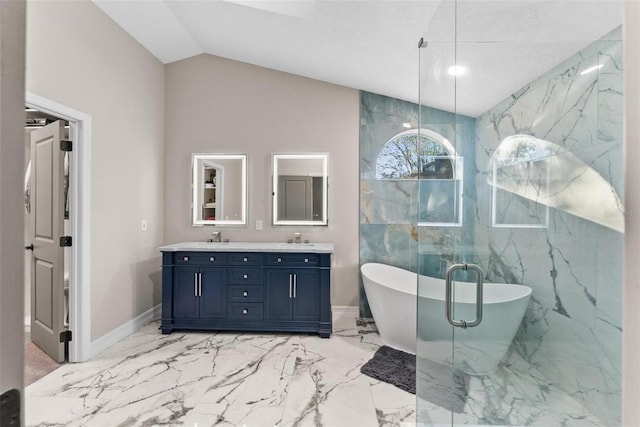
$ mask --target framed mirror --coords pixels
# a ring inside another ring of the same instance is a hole
[[[273,154],[272,165],[273,182],[272,186],[273,202],[273,225],[328,225],[328,154],[319,153],[317,154]]]
[[[212,225],[219,226],[247,226],[247,156],[243,154],[192,154],[192,226],[199,226]]]

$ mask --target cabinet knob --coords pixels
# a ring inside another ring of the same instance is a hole
[[[248,297],[248,292],[246,291],[244,291],[243,294],[244,297]]]
[[[305,258],[304,262],[307,263],[308,263],[309,259],[308,261],[308,258]]]
[[[189,261],[189,257],[188,256],[184,256],[183,259],[183,261]]]
[[[215,261],[215,257],[210,257],[210,262],[214,262]]]
[[[277,260],[278,263],[282,262],[282,258],[280,257],[278,257]]]
[[[248,310],[247,309],[243,309],[243,314],[247,315],[246,314],[248,313]]]
[[[247,279],[248,277],[247,273],[246,275],[245,273],[243,276],[244,279]]]
[[[246,258],[245,256],[243,259],[244,262],[247,262],[248,260],[247,256]]]

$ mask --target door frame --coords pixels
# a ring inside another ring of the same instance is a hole
[[[73,150],[71,151],[69,196],[70,204],[70,225],[73,242],[71,249],[71,259],[69,273],[69,328],[72,332],[72,339],[69,343],[69,362],[82,362],[90,359],[91,330],[91,216],[91,116],[30,92],[26,90],[25,101],[27,106],[68,121],[70,125],[70,138],[73,142]]]

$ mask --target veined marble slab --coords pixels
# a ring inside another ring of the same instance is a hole
[[[159,250],[164,252],[191,251],[239,252],[293,252],[316,253],[334,253],[334,243],[296,243],[274,242],[204,242],[192,241],[172,244],[159,247]]]
[[[480,425],[598,427],[610,425],[598,419],[576,397],[562,391],[515,351],[508,353],[494,375],[470,378],[469,391],[463,413],[452,414],[449,410],[361,373],[360,369],[374,354],[381,344],[380,337],[370,325],[356,325],[355,319],[343,318],[334,324],[334,332],[329,340],[305,334],[271,334],[179,332],[164,336],[158,329],[159,322],[150,323],[88,362],[66,364],[25,388],[25,426],[82,426],[101,427],[124,426],[165,426],[350,427],[405,427],[430,424]]]

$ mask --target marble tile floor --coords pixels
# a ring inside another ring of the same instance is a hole
[[[381,343],[378,334],[366,327],[358,327],[353,319],[337,320],[331,339],[299,334],[272,334],[185,332],[162,335],[158,329],[159,323],[152,322],[88,362],[64,365],[25,389],[26,426],[269,426],[363,426],[393,426],[404,427],[416,425],[416,399],[414,395],[360,373],[360,367],[371,358]],[[495,377],[472,378],[465,413],[452,416],[448,411],[429,402],[420,401],[417,407],[421,420],[434,425],[467,424],[601,426],[572,399],[529,370],[525,361],[512,354]]]
[[[146,426],[167,425],[200,427],[207,426],[368,426],[387,425],[392,426],[415,425],[415,396],[360,373],[359,368],[371,358],[380,344],[378,333],[359,330],[352,318],[349,322],[336,322],[331,339],[305,334],[273,334],[182,332],[162,335],[158,329],[159,323],[152,322],[88,362],[66,365],[27,387],[25,392],[26,426]]]

